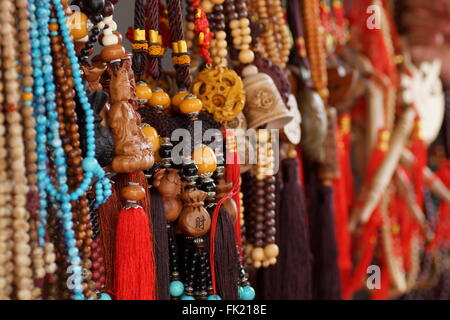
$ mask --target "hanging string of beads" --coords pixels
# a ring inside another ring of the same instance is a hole
[[[28,189],[26,176],[23,134],[23,129],[21,123],[19,87],[19,83],[15,64],[18,57],[16,49],[14,45],[14,39],[16,32],[13,22],[16,8],[12,1],[3,1],[0,8],[2,20],[2,65],[4,69],[5,89],[5,122],[6,136],[7,140],[6,144],[8,155],[8,175],[7,179],[13,183],[10,189],[10,197],[12,208],[11,216],[12,220],[11,238],[14,239],[14,244],[11,248],[10,255],[14,254],[13,261],[13,270],[10,270],[13,281],[14,291],[13,295],[22,300],[32,298],[33,284],[32,278],[31,261],[28,257],[28,254],[31,250],[29,243],[29,236],[27,232],[29,229],[29,213],[26,208],[26,196]]]
[[[257,52],[264,58],[268,58],[283,69],[285,68],[289,57],[291,47],[291,43],[283,11],[280,0],[269,0],[263,1],[257,0],[252,0],[253,3],[252,8],[256,9],[252,13],[264,27],[264,31],[261,36],[260,41],[262,45],[256,47]]]
[[[231,31],[231,35],[233,39],[232,43],[235,48],[239,50],[238,59],[241,64],[249,64],[254,61],[255,55],[251,48],[252,40],[250,25],[250,21],[248,17],[248,12],[246,9],[246,3],[243,1],[225,0],[224,5],[224,10],[228,25]],[[240,10],[237,10],[239,6]]]

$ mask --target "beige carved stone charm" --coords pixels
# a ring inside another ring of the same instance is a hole
[[[285,135],[291,144],[296,145],[300,143],[301,137],[301,130],[300,126],[301,122],[301,116],[299,111],[296,97],[292,94],[290,94],[287,105],[290,113],[293,117],[292,121],[287,124],[283,129]]]
[[[327,133],[328,124],[325,106],[322,99],[316,92],[307,89],[300,92],[298,98],[302,121],[301,125],[302,131],[302,138],[301,143],[302,149],[308,158],[318,162],[322,162],[325,156],[323,146]]]
[[[134,110],[129,101],[131,97],[131,85],[128,76],[128,71],[125,67],[121,67],[116,73],[112,75],[110,84],[111,106],[108,115],[108,124],[112,132],[115,141],[114,158],[112,164],[113,171],[120,173],[126,173],[149,169],[153,165],[154,161],[151,142],[145,137],[140,126],[140,117]]]
[[[245,93],[242,81],[238,74],[233,70],[223,67],[219,67],[212,69],[205,69],[197,75],[194,81],[192,89],[193,94],[200,98],[203,104],[203,110],[212,114],[217,122],[232,121],[243,110],[245,103]]]
[[[438,60],[430,62],[423,62],[417,68],[412,64],[408,66],[409,74],[402,74],[401,83],[403,89],[403,93],[402,97],[405,103],[409,104],[413,104],[416,108],[422,122],[422,131],[423,139],[430,145],[438,135],[443,123],[445,111],[445,102],[442,82],[440,81],[441,62]]]
[[[244,111],[248,124],[248,128],[257,128],[265,125],[271,129],[281,129],[290,122],[293,118],[283,101],[279,92],[271,78],[266,74],[258,72],[257,66],[251,65],[245,68],[242,73],[244,77],[243,81],[245,89],[247,102]]]

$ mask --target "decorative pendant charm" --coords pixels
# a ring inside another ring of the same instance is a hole
[[[244,112],[247,119],[249,128],[257,128],[267,124],[267,128],[276,129],[281,129],[293,119],[285,105],[278,90],[275,85],[274,81],[266,74],[259,72],[257,66],[251,65],[244,69],[242,73],[244,77],[243,81],[244,83],[247,99],[247,105]]]
[[[242,81],[238,74],[234,71],[225,67],[220,67],[212,69],[206,69],[199,73],[194,80],[192,91],[195,95],[201,99],[203,103],[203,110],[213,114],[215,121],[219,122],[232,121],[243,110],[245,103],[245,93]]]

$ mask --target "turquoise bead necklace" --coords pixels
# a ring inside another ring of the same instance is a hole
[[[96,201],[97,205],[104,203],[111,194],[111,185],[104,172],[95,158],[94,114],[84,90],[80,69],[68,27],[66,23],[66,15],[60,0],[51,0],[58,19],[50,20],[51,8],[50,0],[29,0],[30,22],[30,35],[31,41],[33,73],[35,80],[33,90],[34,95],[33,105],[36,121],[37,163],[37,171],[40,202],[39,219],[39,239],[41,244],[44,242],[48,200],[58,207],[57,215],[62,221],[71,277],[74,284],[69,288],[73,291],[73,299],[84,299],[82,284],[82,270],[79,250],[76,246],[75,233],[73,229],[71,201],[78,200],[90,187],[93,181],[98,180],[95,184]],[[67,170],[66,157],[59,132],[58,114],[56,110],[56,100],[51,51],[49,22],[57,22],[71,62],[75,88],[85,116],[86,126],[87,148],[86,157],[82,163],[84,178],[79,187],[70,194],[67,182]],[[51,159],[55,165],[55,186],[49,173],[49,163]]]

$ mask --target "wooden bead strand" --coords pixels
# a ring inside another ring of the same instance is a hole
[[[10,228],[12,221],[12,210],[9,193],[10,187],[7,176],[7,161],[3,160],[0,163],[0,299],[3,300],[9,299],[12,292],[12,271],[13,267],[12,263],[11,246],[11,239],[12,235]],[[6,149],[6,141],[4,134],[6,130],[5,125],[5,116],[3,112],[5,107],[4,103],[5,101],[4,89],[3,81],[4,73],[2,68],[0,68],[0,105],[1,109],[0,116],[0,132],[2,133],[0,136],[0,155],[2,155],[2,159],[6,159],[7,152]],[[4,52],[2,44],[0,47],[0,56],[3,57]],[[2,20],[0,20],[0,26],[3,25]]]
[[[227,45],[227,36],[225,30],[225,17],[223,11],[223,6],[224,0],[215,0],[215,4],[212,8],[210,23],[214,34],[214,38],[211,43],[211,54],[214,66],[222,67],[226,67],[228,63],[227,58],[228,54]]]
[[[247,205],[250,212],[246,215],[248,243],[246,247],[247,262],[251,264],[256,268],[267,267],[276,263],[279,250],[275,243],[276,227],[276,205],[275,201],[276,179],[274,175],[274,156],[271,139],[269,132],[264,129],[257,130],[257,165],[253,174],[248,173],[251,181],[243,187],[248,192],[244,198],[251,198],[243,205]]]
[[[262,46],[256,46],[257,50],[261,57],[269,59],[283,69],[285,68],[289,57],[290,51],[292,45],[289,36],[288,30],[280,0],[253,0],[252,12],[264,26],[264,32],[261,36],[261,40]]]
[[[80,136],[78,132],[77,116],[75,111],[76,105],[74,99],[76,95],[73,82],[72,71],[65,47],[61,46],[62,40],[61,35],[51,36],[52,47],[54,56],[55,79],[57,84],[57,108],[61,125],[60,128],[60,133],[66,143],[64,144],[64,148],[68,155],[67,160],[69,165],[68,170],[68,184],[71,191],[75,190],[83,180],[83,170],[81,166],[82,158],[82,153],[80,145]],[[85,270],[85,274],[83,278],[84,293],[88,297],[94,297],[95,284],[91,278],[91,271],[92,263],[90,259],[92,236],[92,227],[90,219],[89,205],[85,194],[77,201],[72,201],[72,209],[77,221],[74,221],[78,248],[82,254],[82,264]],[[56,31],[58,26],[55,26]]]
[[[13,1],[8,0],[1,3],[0,8],[2,23],[2,33],[3,59],[2,63],[5,70],[6,108],[7,134],[8,156],[6,157],[9,161],[9,179],[14,187],[11,191],[12,197],[13,213],[13,221],[12,225],[13,235],[13,244],[11,254],[14,253],[13,259],[14,267],[12,271],[14,287],[15,291],[13,296],[18,299],[23,300],[27,300],[31,299],[34,286],[32,278],[31,261],[29,257],[31,250],[29,242],[30,238],[28,233],[29,229],[29,213],[26,207],[26,195],[28,190],[25,166],[25,148],[22,134],[23,130],[21,123],[22,119],[19,110],[20,106],[19,85],[16,68],[17,51],[14,45],[16,32],[14,23],[15,7]]]
[[[225,15],[228,21],[228,25],[231,31],[232,40],[234,48],[238,49],[239,51],[238,59],[241,64],[249,64],[253,62],[255,58],[255,55],[251,48],[252,39],[250,25],[250,21],[248,17],[248,13],[246,9],[246,4],[244,1],[240,1],[226,0],[224,3],[224,7]],[[241,10],[239,12],[236,7],[239,6]]]
[[[35,139],[36,135],[35,126],[36,122],[33,116],[33,108],[31,104],[33,96],[31,92],[33,84],[33,70],[31,64],[31,58],[30,54],[31,48],[29,41],[29,29],[30,25],[28,19],[27,0],[20,0],[16,2],[18,21],[19,60],[21,67],[20,72],[22,76],[21,81],[21,87],[22,95],[20,103],[21,104],[22,124],[24,128],[23,140],[28,142],[25,145],[25,156],[27,177],[29,189],[27,196],[27,202],[37,202],[38,191],[37,186],[37,177],[36,173],[37,169],[36,160],[37,160],[36,145]],[[46,273],[45,268],[44,253],[38,242],[37,219],[35,218],[38,214],[36,205],[32,203],[27,203],[27,207],[30,212],[30,235],[31,255],[34,280],[43,280]],[[33,300],[41,297],[41,291],[39,287],[35,287],[32,296]]]
[[[302,11],[304,16],[306,45],[311,71],[311,76],[314,87],[324,101],[327,101],[329,93],[327,88],[328,84],[327,68],[326,63],[326,52],[323,34],[322,34],[320,26],[320,0],[302,0]]]

